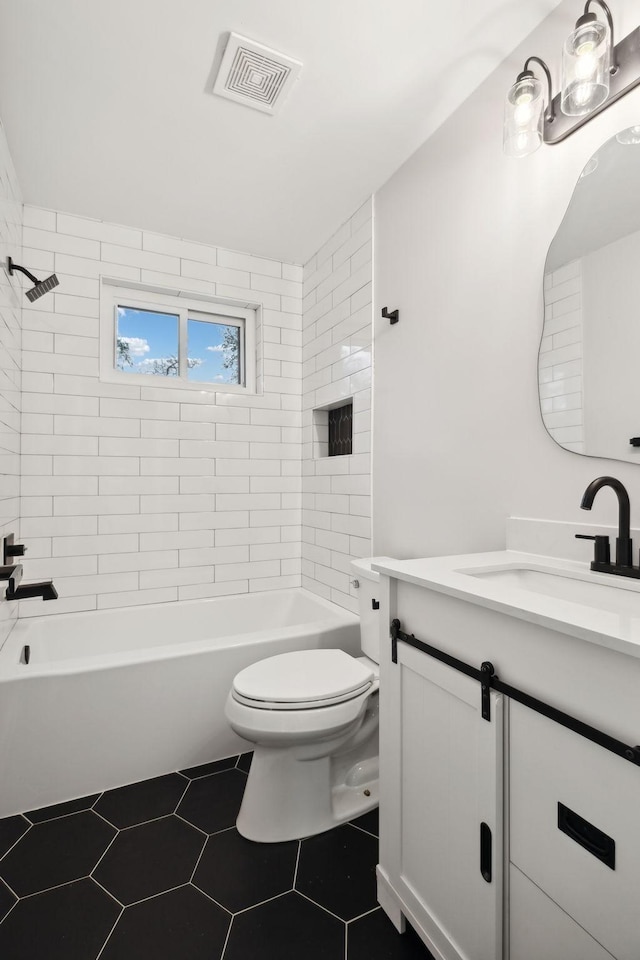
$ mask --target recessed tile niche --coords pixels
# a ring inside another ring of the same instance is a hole
[[[315,458],[352,455],[353,419],[353,399],[314,410],[314,454]]]

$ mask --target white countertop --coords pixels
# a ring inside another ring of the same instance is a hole
[[[392,578],[410,583],[549,628],[640,659],[640,580],[592,572],[587,563],[513,551],[494,552],[408,560],[381,560],[372,564],[373,569]],[[559,575],[624,591],[624,612],[614,612],[581,602],[575,602],[503,583],[491,582],[491,578],[475,577],[469,573],[516,569],[522,568]]]

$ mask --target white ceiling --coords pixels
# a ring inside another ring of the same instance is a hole
[[[372,191],[376,190],[520,41],[558,4],[554,0],[303,0],[0,0],[0,109],[26,202],[282,259],[303,263]],[[231,29],[303,61],[303,72],[278,115],[272,117],[209,94],[222,49],[221,36]]]

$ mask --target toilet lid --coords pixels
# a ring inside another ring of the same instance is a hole
[[[306,706],[325,706],[346,701],[364,692],[372,685],[374,674],[370,667],[339,649],[298,651],[274,656],[253,664],[240,672],[235,678],[233,686],[234,698],[258,708],[273,709],[302,709]]]

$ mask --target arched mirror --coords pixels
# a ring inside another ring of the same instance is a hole
[[[539,392],[542,417],[549,434],[561,446],[576,453],[640,463],[640,125],[625,129],[605,143],[583,168],[565,216],[548,252],[544,280],[544,324],[539,356]]]

